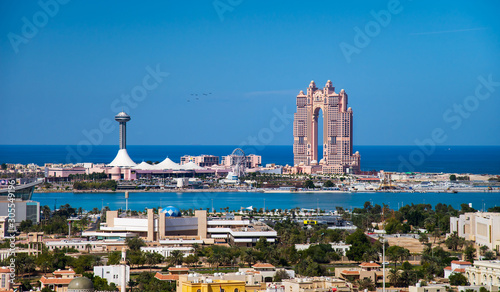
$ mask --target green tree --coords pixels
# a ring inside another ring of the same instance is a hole
[[[306,180],[304,183],[304,188],[306,188],[310,189],[315,188],[315,186],[312,180]]]
[[[463,252],[466,259],[468,261],[472,263],[473,263],[475,254],[476,253],[476,249],[474,248],[473,244],[468,244],[464,250]]]
[[[140,249],[140,248],[146,245],[143,239],[137,236],[135,237],[126,239],[126,243],[130,250],[135,251],[141,250]]]
[[[277,270],[274,276],[273,281],[276,282],[280,282],[284,279],[288,279],[290,278],[289,274],[284,270],[286,269],[281,269]]]
[[[364,233],[361,229],[357,229],[357,230],[346,238],[346,243],[351,245],[350,249],[346,252],[346,256],[351,260],[357,261],[361,261],[364,254],[366,250],[369,250],[371,246],[370,242]]]
[[[396,264],[397,266],[398,261],[402,263],[407,259],[409,258],[410,254],[409,250],[405,248],[398,246],[391,246],[387,249],[386,254],[389,256],[390,260],[394,262],[394,269],[396,269]]]
[[[375,285],[371,279],[366,277],[367,278],[360,279],[356,281],[356,283],[359,289],[357,290],[361,291],[366,289],[369,291],[374,291],[375,289]]]
[[[184,261],[184,254],[179,250],[175,250],[170,253],[170,256],[167,257],[167,261],[172,265],[182,265],[182,264]]]
[[[121,259],[121,252],[119,251],[115,251],[108,253],[108,259],[107,264],[110,265],[116,265],[120,263]]]
[[[331,180],[328,180],[322,185],[327,188],[335,187],[335,186]]]
[[[397,219],[393,218],[389,218],[386,222],[385,228],[384,228],[387,234],[392,234],[399,233],[403,231],[403,225]]]
[[[198,256],[194,254],[189,254],[191,255],[186,256],[184,260],[184,261],[187,265],[192,266],[196,264],[199,260],[199,258]]]
[[[457,286],[464,286],[468,285],[468,281],[466,277],[463,274],[459,273],[452,273],[449,277],[449,279],[450,285]]]
[[[455,174],[451,174],[449,177],[450,181],[456,181],[457,179],[456,175]]]
[[[459,235],[455,232],[453,232],[445,241],[446,246],[450,249],[454,251],[456,251],[460,248],[465,244],[465,239],[458,236]]]

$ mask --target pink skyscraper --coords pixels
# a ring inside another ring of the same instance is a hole
[[[339,93],[335,93],[335,89],[329,79],[324,88],[320,89],[317,88],[314,81],[310,82],[306,95],[302,90],[297,97],[297,111],[294,115],[294,126],[293,130],[294,138],[294,165],[315,165],[322,166],[323,173],[347,173],[358,172],[360,168],[360,157],[359,152],[353,153],[352,146],[353,142],[352,127],[353,112],[351,108],[347,108],[348,101],[348,97],[343,88]],[[323,158],[318,162],[318,118],[321,110],[323,114]]]

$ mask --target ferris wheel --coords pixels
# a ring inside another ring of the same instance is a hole
[[[232,152],[231,157],[231,165],[233,169],[234,174],[238,177],[244,176],[246,172],[246,156],[243,150],[239,148],[237,148]]]

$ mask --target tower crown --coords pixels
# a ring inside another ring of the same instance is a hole
[[[131,117],[126,113],[122,111],[123,112],[118,113],[115,117],[115,120],[118,122],[127,122],[131,120]]]

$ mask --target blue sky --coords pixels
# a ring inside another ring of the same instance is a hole
[[[293,113],[297,92],[306,89],[312,79],[321,88],[329,78],[338,91],[345,89],[354,112],[354,145],[414,145],[416,140],[433,139],[442,145],[500,145],[500,87],[494,82],[500,82],[500,24],[498,17],[500,2],[496,1],[328,1],[250,1],[228,0],[204,1],[70,1],[60,4],[54,0],[41,0],[48,4],[49,15],[37,1],[0,1],[0,144],[75,144],[91,140],[98,144],[118,144],[118,127],[102,127],[117,113],[116,108],[125,108],[132,118],[128,125],[128,144],[185,145],[237,145],[251,142],[254,136],[260,144],[292,144],[292,124],[282,112]],[[120,98],[133,92],[139,100],[130,109]],[[155,70],[166,73],[148,79],[150,90],[140,91],[144,79]],[[390,15],[390,20],[382,17],[384,23],[374,15]],[[23,19],[35,27],[35,32],[29,30]],[[478,85],[482,99],[475,96]],[[356,51],[342,52],[347,47]]]

